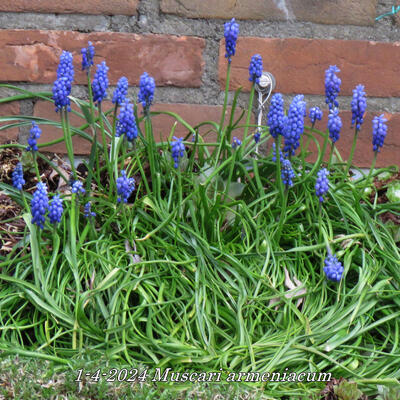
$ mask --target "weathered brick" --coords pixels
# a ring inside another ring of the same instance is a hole
[[[0,104],[0,116],[4,117],[5,116],[12,116],[20,114],[20,107],[19,102],[14,102],[10,103],[6,103]],[[7,141],[16,140],[18,139],[19,132],[19,128],[9,128],[0,130],[0,144],[6,143]],[[11,122],[1,122],[0,127],[12,123],[17,122],[15,121]]]
[[[42,0],[38,1],[24,0],[15,0],[11,1],[4,1],[0,3],[0,12],[29,12],[66,14],[71,13],[116,15],[135,15],[138,3],[138,0],[115,0],[111,1],[97,0],[71,0],[67,1],[59,0]]]
[[[53,83],[56,77],[56,71],[62,49],[72,52],[74,56],[75,74],[75,83],[86,83],[86,75],[81,70],[81,48],[87,46],[87,41],[92,41],[95,47],[95,64],[105,60],[110,68],[109,73],[110,84],[115,84],[121,76],[126,76],[131,85],[138,84],[140,76],[145,70],[154,77],[157,85],[161,86],[200,87],[204,66],[202,54],[205,44],[204,39],[193,37],[180,37],[169,35],[140,35],[128,33],[96,32],[88,34],[69,31],[12,30],[0,30],[0,81],[15,81],[39,83]]]
[[[396,134],[400,129],[400,113],[388,114],[384,113],[387,119],[388,131],[385,143],[378,155],[376,166],[381,167],[392,165],[399,165],[400,159],[399,153],[400,149],[400,137]],[[353,163],[360,167],[370,167],[373,159],[374,154],[372,148],[372,120],[375,115],[379,115],[382,113],[377,113],[367,112],[364,118],[364,122],[358,135],[356,147],[353,159]],[[341,111],[340,114],[343,124],[339,139],[336,145],[344,161],[348,159],[351,149],[354,136],[354,128],[351,128],[351,111]],[[315,128],[326,132],[328,119],[327,112],[325,112],[322,121],[317,121]],[[316,147],[313,143],[309,149],[315,153],[309,159],[309,161],[316,161]],[[315,135],[322,149],[323,140],[319,135]],[[325,160],[329,159],[330,146],[328,144]]]
[[[233,57],[230,90],[243,86],[246,91],[251,87],[248,78],[248,66],[252,55],[259,53],[263,58],[263,69],[272,73],[275,77],[277,82],[276,91],[291,94],[301,93],[325,95],[324,82],[325,70],[331,65],[337,65],[341,71],[338,76],[342,79],[341,95],[352,95],[352,91],[358,83],[364,84],[368,96],[387,97],[400,95],[400,42],[385,43],[368,41],[342,40],[302,39],[298,38],[280,39],[245,37],[247,38],[239,38],[237,45],[237,54]],[[219,61],[219,74],[221,89],[225,87],[226,64],[224,39],[220,42]]]
[[[287,20],[287,19],[327,24],[373,25],[376,12],[377,0],[282,0],[244,0],[240,1],[232,0],[161,0],[161,10],[166,13],[171,13],[191,18],[220,18],[229,19],[233,17],[239,19],[272,20]]]
[[[175,113],[192,126],[199,124],[206,121],[219,121],[221,116],[222,106],[214,106],[191,104],[162,103],[164,104],[154,104],[151,109],[153,111],[166,111]],[[152,117],[154,138],[158,141],[167,139],[176,120],[170,115],[159,114]],[[54,112],[54,106],[50,102],[38,101],[35,105],[34,112],[34,116],[60,121],[60,115]],[[63,136],[62,130],[46,125],[41,125],[42,133],[39,143],[45,143],[54,140]],[[80,155],[87,155],[90,151],[90,143],[76,135],[73,140],[75,154]],[[215,132],[208,132],[212,129],[211,125],[200,127],[199,132],[207,142],[212,142],[216,140],[216,136]],[[61,143],[40,149],[43,151],[48,151],[60,153],[66,153],[64,143]],[[180,137],[185,137],[189,131],[182,124],[178,123],[175,128],[174,135]],[[87,121],[70,112],[70,119],[72,126],[78,126],[82,125]],[[108,101],[105,100],[103,110],[106,110],[114,106]],[[237,109],[235,113],[235,119],[240,116],[241,110]],[[226,116],[226,123],[230,115],[230,109],[229,107]],[[79,109],[74,105],[73,106],[74,111]],[[240,132],[233,135],[241,136]],[[97,139],[101,140],[100,133]],[[139,106],[139,112],[141,112],[141,106]],[[144,131],[144,125],[140,126]]]

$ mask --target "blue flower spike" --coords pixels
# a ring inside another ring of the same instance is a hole
[[[336,74],[340,72],[340,69],[335,65],[329,67],[325,72],[325,85],[326,103],[330,109],[335,107],[339,107],[339,103],[336,99],[340,91],[341,80]]]
[[[328,118],[328,125],[329,137],[331,138],[332,142],[332,143],[336,143],[340,137],[340,133],[342,126],[342,121],[339,115],[339,110],[336,108],[332,109],[331,108]]]
[[[95,217],[96,215],[96,213],[91,210],[91,203],[90,201],[86,203],[84,207],[84,217],[87,218]]]
[[[291,162],[287,159],[284,159],[282,163],[282,168],[281,173],[282,181],[285,185],[287,190],[290,186],[293,186],[293,180],[296,176],[292,168]]]
[[[241,140],[236,137],[233,137],[232,144],[232,148],[235,149],[239,147],[242,143]]]
[[[127,140],[131,142],[137,138],[138,134],[137,126],[135,117],[134,112],[133,105],[129,101],[129,99],[126,99],[122,107],[118,116],[117,124],[116,129],[116,137],[119,137],[125,134],[127,139]]]
[[[66,78],[70,85],[72,84],[74,78],[74,74],[73,57],[72,53],[67,51],[62,51],[62,52],[57,70],[57,79],[64,78]]]
[[[12,174],[12,179],[13,187],[20,191],[22,191],[25,181],[23,175],[23,168],[21,163],[18,163],[14,170]]]
[[[185,149],[185,147],[183,143],[183,138],[178,138],[174,136],[173,137],[174,140],[171,143],[171,149],[172,157],[174,160],[174,168],[178,169],[179,165],[180,159],[184,157]]]
[[[328,192],[329,188],[329,182],[328,178],[329,172],[326,168],[322,168],[317,174],[317,178],[316,182],[315,187],[316,194],[319,199],[319,200],[321,204],[324,200],[323,196]]]
[[[231,63],[231,57],[235,55],[236,47],[236,43],[238,38],[239,32],[239,25],[235,20],[235,18],[232,18],[232,20],[224,24],[224,28],[225,46],[226,50],[225,57],[226,58],[228,59],[228,63]]]
[[[300,138],[304,131],[304,118],[306,115],[306,103],[304,100],[304,95],[298,95],[294,97],[294,98],[289,108],[288,114],[283,134],[285,138],[284,147],[284,151],[288,157],[295,154],[295,150],[299,147],[300,143]]]
[[[310,121],[312,125],[313,126],[314,126],[317,120],[321,121],[323,114],[322,110],[318,107],[312,107],[311,109],[310,107],[309,114]]]
[[[374,117],[372,122],[373,126],[373,132],[372,130],[373,140],[372,139],[373,146],[373,150],[375,153],[380,152],[380,150],[384,143],[385,138],[387,134],[387,124],[386,126],[387,119],[383,117],[385,116],[383,114],[382,115]]]
[[[257,145],[260,141],[261,139],[261,130],[259,129],[258,128],[254,134],[254,140]]]
[[[42,132],[38,125],[34,122],[32,122],[32,126],[30,130],[30,135],[28,139],[28,145],[26,149],[27,151],[31,151],[33,152],[38,151],[37,142],[37,141],[40,137]]]
[[[60,195],[56,194],[53,198],[49,206],[48,211],[48,216],[51,224],[55,224],[61,222],[61,219],[63,211],[62,198],[61,200]]]
[[[256,54],[252,56],[249,67],[249,81],[258,84],[263,71],[263,63],[261,55],[257,54]]]
[[[93,101],[99,103],[100,103],[106,98],[107,94],[107,89],[109,84],[108,77],[108,72],[109,68],[107,66],[105,61],[104,61],[97,65],[97,69],[92,83]]]
[[[284,101],[282,94],[276,92],[272,97],[269,111],[267,115],[267,125],[269,128],[269,132],[274,139],[279,135],[283,135],[285,123]]]
[[[71,92],[74,76],[73,57],[71,52],[63,51],[60,57],[60,61],[57,70],[57,78],[53,85],[52,91],[53,93],[53,98],[55,105],[55,111],[57,112],[64,108],[68,111],[71,111],[70,105],[70,101],[69,96]]]
[[[135,188],[135,182],[133,178],[129,178],[126,176],[126,172],[127,171],[123,170],[121,172],[121,176],[117,178],[116,185],[117,183],[117,189],[118,197],[117,201],[119,202],[124,201],[122,202],[127,203],[128,199]]]
[[[324,262],[325,264],[324,268],[323,268],[326,275],[327,279],[333,281],[338,282],[341,280],[344,269],[341,262],[339,262],[336,256],[331,254],[329,254],[326,258]]]
[[[351,102],[352,116],[352,123],[351,121],[352,128],[355,124],[357,133],[361,128],[363,122],[363,118],[366,110],[367,105],[366,100],[366,94],[364,90],[364,86],[360,84],[353,90],[353,97]]]
[[[146,115],[148,113],[151,105],[153,101],[155,88],[155,81],[153,77],[149,76],[147,72],[145,72],[140,76],[139,88],[140,88],[138,96],[138,102],[142,103],[143,109]]]
[[[112,103],[118,105],[122,105],[125,101],[127,95],[128,89],[128,79],[125,77],[121,77],[118,82],[115,90],[113,94],[113,96]]]
[[[40,229],[44,229],[45,216],[49,206],[49,202],[47,193],[47,189],[46,185],[41,182],[37,184],[36,190],[33,195],[31,202],[32,223],[37,225]]]
[[[83,48],[81,49],[82,59],[82,70],[86,70],[87,74],[89,71],[91,66],[93,66],[94,62],[94,58],[95,52],[93,44],[89,40],[87,48]]]
[[[71,192],[77,194],[78,196],[79,197],[82,193],[82,195],[86,193],[85,188],[84,190],[82,182],[77,180],[72,185],[72,187]]]

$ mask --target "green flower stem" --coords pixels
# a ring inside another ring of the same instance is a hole
[[[74,163],[74,155],[73,146],[70,128],[68,113],[66,107],[62,107],[61,111],[61,117],[62,127],[64,135],[65,145],[67,149],[67,152],[70,163],[73,176],[74,179],[76,179],[76,171]]]
[[[284,200],[284,186],[282,181],[281,172],[280,148],[281,146],[281,135],[278,134],[275,139],[276,160],[276,183],[278,187],[277,188],[279,192],[281,204],[283,204]]]
[[[332,141],[331,146],[331,148],[329,157],[328,166],[328,170],[330,170],[332,162],[333,153],[334,153],[335,144]]]
[[[34,162],[34,165],[36,176],[39,183],[41,180],[40,173],[38,167],[37,159],[37,155],[35,151],[32,151],[33,158]]]
[[[247,140],[249,126],[252,113],[253,104],[255,92],[255,83],[253,82],[250,94],[249,101],[249,106],[248,108],[246,122],[243,136],[242,145],[241,147],[240,145],[240,158],[242,158],[246,144],[246,138]]]
[[[152,130],[150,115],[146,112],[145,119],[145,135],[147,143],[148,157],[150,167],[152,186],[153,192],[154,194],[158,193],[157,183],[156,178],[156,171],[158,171],[154,154],[156,148]]]
[[[134,151],[140,173],[146,189],[147,195],[150,195],[150,188],[148,183],[147,178],[144,171],[141,161],[139,157],[138,151]],[[135,145],[136,147],[136,144]]]
[[[363,196],[365,191],[370,184],[372,183],[371,180],[372,175],[375,167],[378,153],[376,150],[374,153],[374,157],[369,171],[368,175],[363,187],[361,194]]]
[[[350,168],[351,167],[355,149],[357,140],[358,133],[359,131],[356,127],[351,150],[349,158],[347,162],[347,163],[344,175],[344,180],[347,176]]]
[[[109,159],[107,141],[104,125],[102,110],[102,104],[103,103],[99,102],[98,107],[99,119],[102,138],[104,160],[106,164],[108,175],[109,177],[112,176],[112,167]]]
[[[227,107],[227,103],[229,91],[230,76],[231,68],[231,64],[228,60],[227,72],[226,77],[226,83],[224,96],[224,100],[220,123],[219,126],[217,138],[217,141],[219,144],[217,151],[217,155],[215,159],[215,164],[216,166],[219,161],[219,160],[223,147],[224,149],[227,145],[226,140],[226,130],[223,129],[223,125],[225,120],[225,116]]]
[[[116,103],[114,108],[113,117],[112,130],[111,149],[111,153],[110,162],[113,166],[112,169],[114,173],[115,174],[111,175],[110,176],[109,195],[111,195],[112,190],[116,189],[115,188],[115,180],[117,179],[118,171],[118,167],[117,163],[118,157],[115,156],[115,152],[116,130],[117,117],[118,103]],[[114,179],[111,179],[111,176],[114,176]]]

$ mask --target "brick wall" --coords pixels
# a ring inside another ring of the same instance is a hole
[[[217,119],[222,105],[226,63],[224,56],[223,23],[233,17],[239,20],[241,32],[236,54],[232,62],[231,91],[243,85],[244,90],[239,99],[239,106],[246,107],[250,85],[247,79],[248,62],[254,53],[263,55],[264,69],[275,75],[277,82],[276,90],[282,92],[288,105],[295,94],[305,94],[309,105],[324,105],[324,72],[329,65],[336,64],[341,69],[342,89],[341,107],[344,126],[339,146],[345,155],[352,137],[349,112],[352,90],[359,83],[364,83],[368,97],[368,113],[354,161],[361,166],[368,166],[372,158],[371,141],[371,117],[384,112],[389,121],[387,144],[378,158],[378,165],[400,164],[400,39],[399,18],[386,18],[376,22],[375,17],[390,10],[393,4],[388,0],[217,0],[71,0],[67,2],[56,0],[15,0],[0,2],[0,82],[13,84],[35,91],[51,90],[60,53],[64,48],[75,55],[76,76],[73,95],[86,97],[85,78],[80,69],[80,50],[89,40],[94,43],[96,50],[95,64],[105,59],[110,69],[110,94],[120,75],[129,78],[131,97],[136,98],[139,77],[144,70],[155,77],[157,86],[156,97],[157,109],[168,109],[182,114],[187,121],[194,124],[200,120]],[[19,104],[0,106],[0,115],[26,114],[57,118],[50,109],[39,102],[22,101]],[[0,142],[17,138],[22,142],[27,140],[27,127],[0,132]],[[160,134],[168,135],[172,120],[158,120]],[[54,139],[59,133],[46,129],[42,141]],[[0,88],[0,97],[11,94],[8,88]],[[78,144],[77,148],[84,154],[86,148]],[[62,151],[61,146],[51,150]],[[319,127],[325,128],[326,120]]]

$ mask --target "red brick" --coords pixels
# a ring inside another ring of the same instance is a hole
[[[57,0],[39,0],[34,1],[30,0],[13,0],[0,3],[0,12],[29,12],[66,14],[71,13],[94,14],[119,15],[135,15],[138,3],[138,0],[114,0],[110,1],[98,0],[71,0],[67,1]]]
[[[138,84],[140,76],[145,70],[154,77],[157,85],[161,86],[200,87],[204,66],[202,55],[205,44],[204,39],[193,37],[180,37],[169,35],[140,35],[128,33],[97,32],[88,34],[69,31],[12,30],[0,30],[0,81],[15,81],[39,83],[53,83],[56,77],[56,71],[62,49],[72,52],[74,56],[75,74],[75,83],[86,84],[86,75],[81,70],[81,48],[87,46],[87,41],[92,41],[95,47],[95,64],[105,60],[110,68],[109,73],[110,84],[115,84],[122,75],[126,76],[131,85]]]
[[[20,114],[20,107],[19,102],[14,102],[10,103],[6,103],[0,104],[0,116],[4,117],[5,116],[12,116]],[[9,128],[4,130],[0,130],[0,144],[6,143],[8,141],[13,140],[17,141],[19,133],[19,128]],[[16,121],[5,122],[0,123],[0,126],[9,125],[7,124],[18,122]]]
[[[250,90],[250,83],[248,79],[248,67],[252,55],[259,53],[263,58],[263,69],[272,73],[278,82],[275,91],[292,94],[300,93],[325,95],[324,82],[325,70],[331,65],[337,65],[341,71],[338,76],[342,79],[341,95],[352,95],[352,90],[359,83],[364,84],[368,96],[387,97],[400,95],[400,42],[385,43],[379,42],[348,40],[335,40],[303,39],[298,38],[280,39],[247,37],[239,39],[237,45],[237,53],[232,59],[231,90],[243,86],[245,90]],[[220,42],[219,63],[219,74],[221,89],[225,87],[226,64],[224,39]]]
[[[387,119],[388,131],[384,145],[378,155],[376,166],[381,167],[392,165],[399,165],[400,161],[400,137],[396,134],[400,129],[400,113],[390,114],[384,114]],[[370,167],[373,159],[374,154],[372,148],[372,118],[383,113],[377,113],[367,112],[364,118],[364,122],[358,135],[356,147],[353,159],[353,164],[362,167]],[[354,136],[354,128],[351,128],[351,111],[341,111],[340,114],[343,124],[339,140],[335,143],[344,161],[348,160]],[[325,112],[322,121],[317,121],[315,128],[324,131],[326,130],[328,121],[327,112]],[[328,145],[325,159],[329,159],[330,145]],[[316,161],[316,153],[308,159],[311,161]],[[322,149],[323,139],[318,139]],[[314,144],[310,149],[315,152],[316,148]],[[320,138],[319,134],[314,136]]]
[[[190,18],[220,18],[229,19],[233,17],[240,19],[271,20],[284,20],[289,19],[303,21],[308,21],[326,24],[336,24],[369,25],[373,25],[376,12],[377,0],[337,0],[333,2],[332,0],[288,0],[284,1],[270,0],[243,0],[239,1],[229,0],[161,0],[161,10],[166,13],[171,13]],[[286,4],[286,11],[284,4]]]
[[[214,106],[190,104],[179,104],[154,104],[151,109],[153,111],[167,111],[175,113],[192,126],[195,126],[201,122],[210,121],[219,122],[222,110],[222,106]],[[154,138],[158,141],[165,141],[169,137],[172,128],[175,122],[174,118],[168,115],[156,115],[152,117]],[[34,116],[60,121],[59,113],[55,113],[53,104],[44,101],[40,101],[35,104],[34,112]],[[41,125],[42,133],[39,143],[45,143],[54,140],[63,136],[62,130],[46,125]],[[90,143],[84,139],[76,136],[73,140],[75,154],[80,155],[87,155],[90,151]],[[199,132],[207,142],[212,142],[216,140],[216,136],[215,132],[207,132],[212,129],[212,125],[200,127]],[[61,153],[67,152],[63,143],[60,143],[40,150],[45,151]],[[175,128],[174,135],[180,137],[185,137],[189,132],[182,124],[178,123]],[[77,127],[84,124],[86,121],[70,112],[70,120],[72,125]],[[114,107],[110,102],[105,102],[103,109],[104,110]],[[241,110],[237,109],[235,115],[235,119],[240,116]],[[230,115],[230,109],[229,107],[226,116],[226,123]],[[235,131],[234,135],[241,137],[241,132],[237,133]],[[73,106],[73,109],[78,110],[77,106]],[[138,112],[142,112],[141,105]],[[97,137],[101,141],[101,135]],[[144,129],[143,124],[140,128]]]

